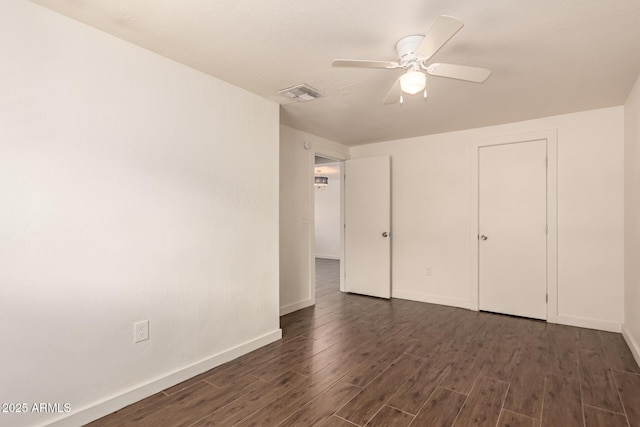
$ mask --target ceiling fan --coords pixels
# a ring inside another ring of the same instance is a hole
[[[414,95],[424,90],[424,97],[427,97],[425,72],[430,75],[480,83],[484,82],[491,73],[489,69],[449,64],[435,63],[427,65],[427,61],[450,39],[465,25],[458,19],[444,15],[439,17],[433,25],[425,35],[411,35],[403,38],[396,43],[396,50],[399,58],[397,62],[391,61],[365,60],[335,59],[331,65],[336,67],[375,68],[391,69],[402,68],[407,72],[398,78],[384,100],[383,104],[403,103],[403,93]]]

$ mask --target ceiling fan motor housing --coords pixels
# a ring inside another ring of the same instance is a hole
[[[421,60],[420,56],[416,52],[419,46],[425,37],[424,35],[412,35],[401,38],[397,43],[395,47],[398,55],[399,61],[401,66],[405,68],[413,62]]]

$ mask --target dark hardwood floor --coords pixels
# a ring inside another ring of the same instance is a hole
[[[191,379],[90,424],[96,426],[320,426],[328,427],[379,426],[585,426],[640,426],[640,370],[620,334],[549,324],[544,322],[395,299],[390,301],[340,293],[338,289],[338,261],[317,260],[317,305],[282,317],[283,339]]]

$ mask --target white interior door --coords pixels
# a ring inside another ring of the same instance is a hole
[[[382,156],[345,161],[345,289],[349,292],[390,299],[391,293],[391,244],[390,239],[391,213],[390,156]]]
[[[518,143],[480,147],[479,154],[479,308],[483,310],[540,319],[547,319],[546,246],[547,241],[546,172],[547,145],[545,139]]]

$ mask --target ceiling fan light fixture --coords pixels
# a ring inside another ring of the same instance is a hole
[[[403,92],[410,94],[415,94],[424,90],[426,86],[426,76],[423,72],[414,70],[408,70],[400,79],[400,85]]]
[[[441,15],[423,36],[418,34],[405,36],[396,43],[397,61],[364,60],[360,59],[337,59],[332,62],[332,66],[337,67],[390,69],[402,68],[407,71],[396,79],[382,102],[386,105],[404,101],[402,94],[415,95],[423,91],[423,97],[427,100],[426,80],[427,76],[443,77],[482,84],[491,74],[491,70],[483,68],[452,64],[438,63],[427,63],[464,25],[459,19],[449,16]]]

